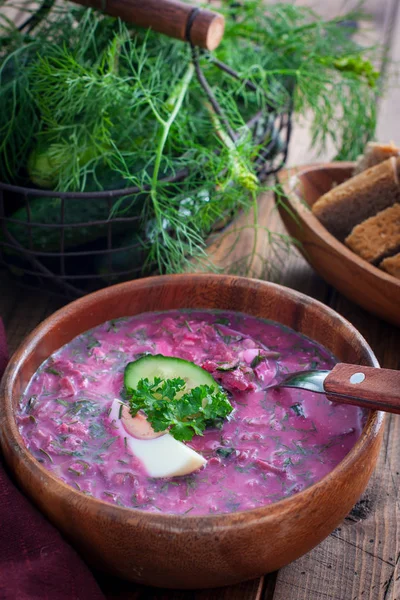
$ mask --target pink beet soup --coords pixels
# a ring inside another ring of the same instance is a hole
[[[307,338],[279,324],[232,312],[169,311],[162,313],[148,313],[107,322],[77,337],[51,356],[35,373],[20,401],[17,422],[25,444],[36,459],[63,481],[85,494],[121,506],[155,512],[196,515],[232,512],[260,507],[293,495],[321,479],[341,461],[359,438],[365,419],[365,413],[356,407],[331,403],[324,395],[291,389],[270,389],[285,373],[310,369],[329,369],[337,362],[328,350]],[[234,410],[222,424],[187,443],[207,460],[205,466],[190,475],[165,479],[150,478],[140,461],[132,454],[123,437],[108,418],[114,399],[123,399],[123,374],[126,364],[147,353],[179,357],[193,362],[210,372],[228,394]]]

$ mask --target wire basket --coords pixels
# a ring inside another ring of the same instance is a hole
[[[121,232],[129,226],[140,227],[140,215],[134,209],[123,216],[112,216],[115,203],[125,202],[135,207],[147,202],[146,189],[134,187],[100,192],[67,193],[48,191],[17,186],[0,182],[0,264],[7,267],[13,277],[23,284],[61,293],[71,298],[79,296],[122,280],[140,278],[155,270],[155,265],[148,264],[140,237],[132,243],[121,247]],[[291,133],[291,107],[278,115],[266,100],[264,108],[247,123],[255,145],[262,148],[255,162],[255,170],[260,181],[277,172],[285,165]],[[192,55],[197,77],[214,110],[225,124],[224,114],[202,71],[199,58],[201,51],[192,45]],[[57,207],[59,217],[56,222],[51,223],[32,218],[31,202],[38,198],[48,198],[48,202]],[[227,65],[215,59],[210,55],[209,59],[220,69],[232,77],[240,79],[239,75]],[[183,170],[160,181],[174,184],[186,177],[187,173]],[[27,220],[19,220],[12,216],[16,206],[25,207]],[[78,221],[70,217],[78,202],[81,214],[89,215],[87,219]],[[118,258],[128,253],[134,257],[129,267],[119,265]],[[243,84],[256,91],[255,83],[244,80]],[[236,135],[227,124],[227,131],[232,139],[236,139]],[[85,238],[85,243],[74,243],[78,233],[80,238]],[[103,217],[94,219],[89,216],[94,212]],[[186,35],[190,43],[190,28]]]

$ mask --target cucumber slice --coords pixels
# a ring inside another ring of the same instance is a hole
[[[156,355],[150,355],[142,357],[135,361],[131,362],[125,367],[124,376],[124,383],[127,390],[132,390],[136,388],[139,380],[147,378],[151,382],[157,377],[164,379],[182,378],[186,384],[185,392],[201,385],[206,385],[218,388],[218,384],[208,372],[191,362],[183,359],[172,357],[167,357],[160,354]]]

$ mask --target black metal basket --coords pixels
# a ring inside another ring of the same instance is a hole
[[[136,198],[143,200],[147,189],[134,187],[103,192],[64,193],[21,187],[0,182],[0,261],[18,281],[24,284],[60,292],[69,297],[76,297],[122,280],[138,278],[149,274],[156,266],[147,263],[142,252],[143,244],[139,240],[122,247],[120,243],[121,231],[128,225],[139,225],[140,216],[134,210],[121,216],[110,216],[117,201],[130,202],[134,207]],[[277,172],[285,164],[291,132],[291,107],[277,115],[266,99],[264,108],[247,124],[252,131],[254,144],[263,148],[256,159],[255,170],[260,180],[264,180],[270,175]],[[32,219],[31,202],[37,197],[46,198],[59,209],[59,217],[55,223],[42,222]],[[201,69],[198,49],[192,47],[197,77],[215,111],[225,124],[224,115]],[[92,203],[96,203],[96,213],[103,213],[103,218],[94,220],[90,219],[77,222],[69,217],[73,203],[84,203],[84,209],[90,216]],[[134,253],[135,259],[129,268],[119,267],[117,257],[124,253]],[[211,58],[216,66],[235,78],[239,78],[238,74],[225,64]],[[163,179],[164,183],[177,183],[188,174],[181,170],[173,176]],[[19,220],[12,216],[16,206],[25,206],[27,219]],[[86,243],[73,244],[74,236],[79,229],[80,237],[85,236]],[[255,89],[254,82],[244,81],[245,85]],[[227,130],[230,136],[235,139],[235,133],[228,126]],[[41,244],[45,236],[46,244]]]

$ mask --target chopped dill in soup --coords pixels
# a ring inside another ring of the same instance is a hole
[[[331,369],[336,362],[333,356],[319,344],[279,324],[234,312],[194,311],[151,313],[109,321],[75,338],[51,356],[35,373],[20,401],[17,422],[26,445],[35,458],[60,479],[85,494],[121,506],[153,512],[198,515],[232,512],[260,507],[293,495],[321,479],[341,461],[359,438],[366,414],[357,407],[332,403],[323,395],[300,390],[271,388],[285,373],[310,369]]]

